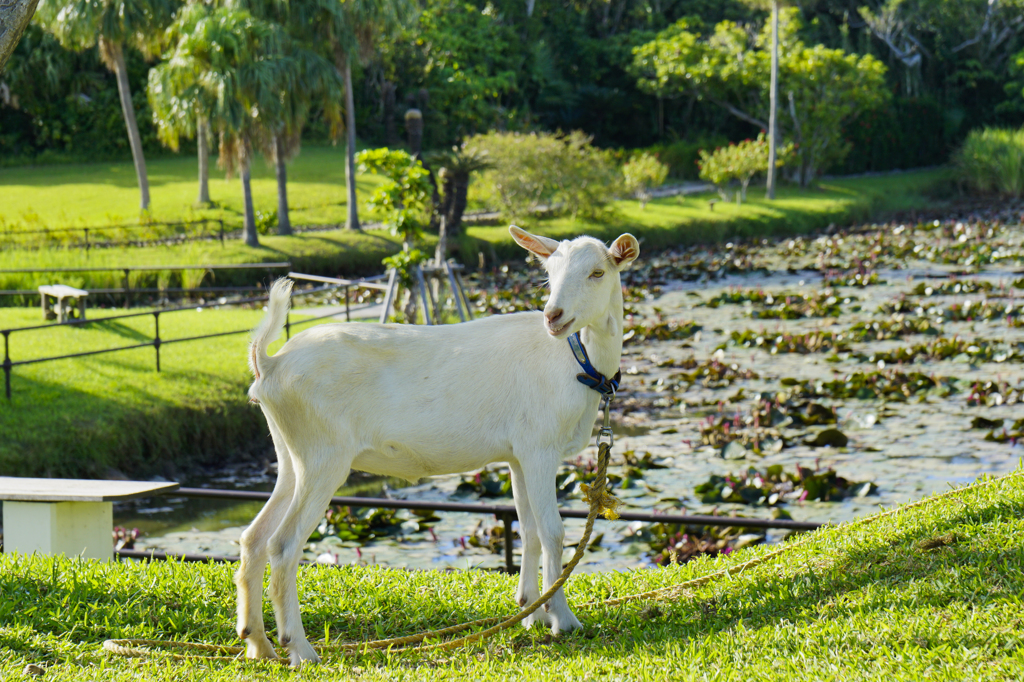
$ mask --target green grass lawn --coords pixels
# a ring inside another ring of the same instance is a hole
[[[728,578],[720,578],[670,599],[577,609],[584,630],[558,639],[516,627],[482,643],[450,653],[373,653],[347,658],[328,653],[323,664],[296,672],[271,663],[134,660],[108,656],[100,648],[106,638],[150,638],[235,645],[233,566],[169,563],[123,564],[0,554],[0,679],[18,679],[26,663],[44,667],[46,680],[415,680],[836,680],[1018,680],[1024,665],[1024,544],[1024,476],[1017,476],[964,490],[928,505],[905,510],[866,526],[825,528],[812,534],[808,542],[774,560]],[[468,620],[514,614],[514,576],[478,572],[411,572],[380,567],[302,567],[298,586],[306,630],[313,643],[363,641],[411,634]],[[721,558],[654,570],[587,574],[573,577],[566,586],[569,602],[576,605],[666,587],[759,557],[773,548],[752,547]],[[265,606],[265,618],[272,629],[271,608]]]
[[[65,227],[84,227],[134,223],[139,219],[139,193],[134,167],[130,162],[99,163],[0,168],[0,192],[4,199],[0,207],[0,230],[13,228],[30,229]],[[146,161],[151,189],[151,218],[167,222],[208,218],[222,219],[233,228],[241,226],[242,196],[239,177],[228,179],[211,162],[210,195],[215,208],[197,210],[194,206],[198,192],[196,157],[188,155],[158,157]],[[344,146],[306,145],[289,167],[289,202],[293,224],[344,224],[346,208]],[[273,169],[260,160],[252,165],[252,186],[254,206],[257,211],[277,211],[276,182]],[[363,203],[381,180],[380,176],[365,174],[357,178],[358,199]]]
[[[111,467],[136,475],[159,473],[173,476],[178,466],[245,454],[248,448],[268,448],[267,431],[260,409],[247,403],[245,393],[251,380],[246,361],[248,333],[262,317],[262,310],[200,308],[160,315],[160,335],[163,340],[238,330],[241,334],[161,346],[161,372],[155,372],[155,351],[152,347],[14,367],[12,371],[12,399],[9,403],[0,395],[0,475],[30,475],[104,477]],[[63,326],[36,331],[14,332],[9,337],[12,362],[150,342],[154,335],[154,319],[149,315],[76,327]],[[0,308],[0,329],[42,324],[39,310],[32,308]],[[121,310],[92,311],[92,318],[122,314]],[[293,323],[302,318],[292,313]]]
[[[776,201],[768,202],[755,189],[750,192],[748,202],[740,206],[728,202],[708,203],[718,195],[679,196],[653,200],[644,211],[632,200],[614,201],[599,219],[542,218],[524,221],[522,227],[561,239],[587,233],[608,240],[628,231],[641,238],[642,248],[648,249],[734,239],[802,234],[834,224],[844,225],[886,212],[934,207],[937,202],[926,195],[927,190],[946,177],[945,170],[931,170],[865,178],[826,180],[814,189],[782,188]],[[401,248],[398,239],[382,231],[359,233],[337,230],[300,234],[291,237],[263,236],[259,247],[251,248],[236,240],[222,247],[218,242],[196,242],[177,246],[129,247],[92,250],[54,248],[35,251],[12,250],[0,251],[0,269],[227,263],[290,261],[296,270],[324,275],[380,273],[380,260]],[[480,251],[489,260],[521,257],[521,251],[508,236],[507,225],[469,227],[457,244],[462,261],[475,265]],[[60,274],[61,283],[96,288],[121,286],[121,273],[89,273]],[[54,275],[0,274],[0,289],[30,289],[54,279]],[[266,271],[222,271],[205,283],[217,285],[250,283],[267,279]],[[135,276],[133,286],[156,286],[159,276],[156,272]],[[59,185],[50,185],[48,204],[67,207]],[[306,150],[300,159],[312,164],[315,153],[334,154],[332,149]],[[65,166],[26,170],[33,173],[68,172]],[[0,170],[0,179],[23,170]],[[427,248],[432,248],[434,237],[427,237]],[[304,184],[298,177],[294,185],[298,188]],[[270,184],[267,197],[274,198]],[[179,282],[171,277],[170,287]]]

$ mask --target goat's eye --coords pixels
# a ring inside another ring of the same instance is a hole
[[[603,270],[595,270],[590,276],[591,278],[596,279],[600,279],[605,274]]]

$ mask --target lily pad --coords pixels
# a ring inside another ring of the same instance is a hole
[[[844,433],[837,429],[833,428],[829,428],[818,433],[816,437],[806,443],[811,447],[846,447],[849,442],[849,438]]]

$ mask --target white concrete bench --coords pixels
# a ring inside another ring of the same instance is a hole
[[[151,482],[0,477],[0,498],[3,502],[3,543],[5,552],[77,555],[110,561],[113,557],[113,502],[174,492],[180,485],[172,482],[156,483]]]
[[[79,319],[85,319],[86,313],[86,298],[90,292],[65,285],[56,285],[41,285],[37,288],[40,293],[42,313],[45,320],[57,319],[61,324],[72,317],[77,306]],[[70,304],[65,302],[65,299],[70,299]],[[52,303],[50,299],[55,299]]]

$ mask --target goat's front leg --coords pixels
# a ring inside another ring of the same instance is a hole
[[[251,659],[279,658],[266,634],[263,617],[263,578],[268,559],[268,542],[278,527],[292,499],[295,479],[290,454],[272,423],[271,430],[276,444],[279,469],[276,484],[269,500],[240,538],[240,563],[234,579],[238,589],[237,630],[239,637],[246,642],[246,656]]]
[[[322,457],[322,466],[308,467],[296,472],[295,492],[282,522],[270,541],[270,561],[271,565],[270,596],[275,610],[279,642],[288,649],[291,665],[297,667],[307,661],[319,662],[319,657],[306,638],[302,624],[296,584],[298,567],[304,545],[317,524],[321,520],[333,494],[346,478],[349,470],[347,466],[342,471],[330,465],[328,457]]]
[[[539,576],[538,572],[541,555],[541,544],[537,529],[537,525],[530,503],[529,492],[523,470],[518,462],[512,460],[509,464],[515,505],[519,522],[520,535],[522,540],[522,556],[518,586],[516,594],[517,603],[524,608],[535,602],[540,596],[538,585]],[[529,628],[536,624],[551,625],[551,620],[547,611],[541,608],[523,620],[523,626]]]
[[[557,453],[545,453],[524,470],[528,498],[533,514],[543,552],[543,593],[560,577],[562,570],[564,527],[558,511],[554,481],[560,459]],[[550,618],[549,623],[554,634],[571,631],[580,628],[581,624],[568,607],[564,589],[560,588],[543,607]]]

